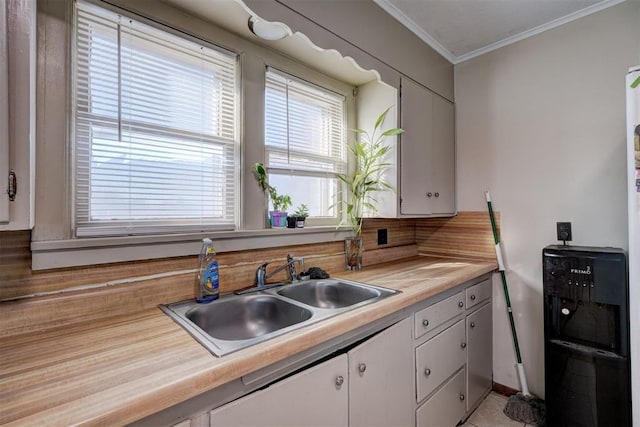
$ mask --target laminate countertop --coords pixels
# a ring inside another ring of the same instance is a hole
[[[496,269],[495,262],[418,257],[411,259],[369,267],[357,272],[345,272],[335,276],[403,291],[396,295],[222,357],[215,357],[158,308],[75,326],[13,336],[0,341],[0,425],[118,425],[130,423],[196,396],[228,382],[340,336]]]

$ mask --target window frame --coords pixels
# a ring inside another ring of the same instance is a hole
[[[133,18],[147,24],[162,26],[197,40],[208,42],[239,54],[239,71],[241,79],[238,98],[240,149],[240,216],[237,231],[212,231],[113,237],[75,238],[71,229],[70,172],[71,159],[69,153],[71,98],[71,24],[73,17],[72,1],[39,3],[37,23],[39,32],[37,56],[37,86],[39,99],[36,122],[37,154],[36,159],[39,178],[36,182],[35,226],[32,235],[32,268],[36,270],[198,254],[202,237],[213,237],[218,251],[234,251],[335,241],[339,241],[350,235],[348,227],[309,225],[303,229],[270,229],[268,225],[266,199],[250,171],[253,163],[264,160],[264,70],[268,65],[294,75],[300,75],[315,84],[332,88],[347,95],[348,129],[356,128],[356,105],[353,85],[339,81],[268,47],[260,45],[190,15],[179,15],[171,5],[159,3],[151,10],[145,10],[145,6],[128,0],[118,0],[108,3],[97,0],[85,0],[118,13],[131,14]],[[61,109],[61,100],[67,107]]]

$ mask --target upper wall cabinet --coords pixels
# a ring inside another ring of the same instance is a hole
[[[0,1],[0,231],[30,229],[33,224],[33,166],[34,152],[35,118],[35,2],[23,0]]]
[[[405,130],[400,139],[400,216],[447,216],[455,214],[455,140],[454,107],[452,103],[409,79],[403,78],[401,82],[400,125]]]

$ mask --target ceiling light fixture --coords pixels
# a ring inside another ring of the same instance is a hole
[[[252,33],[253,33],[260,38],[266,40],[273,41],[282,39],[292,34],[291,30],[285,24],[278,22],[273,22],[265,21],[253,16],[251,16],[248,21],[248,26]]]

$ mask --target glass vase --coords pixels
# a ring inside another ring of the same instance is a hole
[[[346,266],[347,270],[362,270],[362,257],[364,250],[363,240],[362,237],[350,237],[345,239],[345,258]]]

